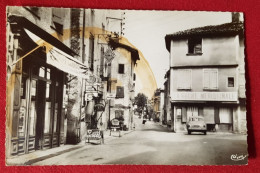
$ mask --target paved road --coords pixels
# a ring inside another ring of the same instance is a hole
[[[218,164],[222,165],[231,164],[246,164],[247,158],[242,161],[232,161],[230,158],[232,154],[245,155],[247,148],[246,137],[245,135],[223,134],[210,134],[206,135],[200,134],[189,135],[181,133],[174,133],[170,132],[164,127],[156,123],[148,121],[145,125],[141,124],[141,120],[136,118],[136,130],[120,138],[114,139],[107,142],[103,145],[97,145],[89,144],[80,149],[73,151],[35,163],[33,165],[74,165],[97,164],[140,164],[163,165],[213,165]]]

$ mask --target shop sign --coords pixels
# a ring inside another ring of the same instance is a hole
[[[94,107],[95,110],[98,111],[104,111],[105,110],[105,106],[101,103],[97,103]]]
[[[87,131],[86,140],[100,140],[102,138],[101,131],[98,129],[90,129],[88,130]]]
[[[173,101],[209,101],[236,101],[238,100],[238,96],[237,92],[173,92],[172,102]]]
[[[111,48],[108,48],[104,55],[104,56],[107,61],[107,63],[111,63],[112,59],[113,60],[115,56],[115,54]]]

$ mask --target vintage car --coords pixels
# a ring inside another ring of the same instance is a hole
[[[192,116],[190,117],[189,118],[187,123],[186,123],[188,134],[191,134],[191,132],[203,132],[206,136],[207,132],[207,128],[206,124],[204,120],[204,117],[200,116]]]

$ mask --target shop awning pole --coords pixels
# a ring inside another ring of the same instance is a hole
[[[29,52],[20,58],[12,64],[12,66],[15,65],[15,64],[29,55],[39,48],[43,46],[42,45],[38,45],[37,47],[33,49]]]

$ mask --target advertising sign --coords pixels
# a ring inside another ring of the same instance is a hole
[[[87,141],[92,140],[100,140],[102,138],[101,131],[98,129],[91,129],[87,130],[86,140],[89,140]]]
[[[197,101],[236,101],[238,100],[238,96],[237,92],[173,92],[173,98],[172,96],[173,101],[183,100],[184,101],[192,100]]]

